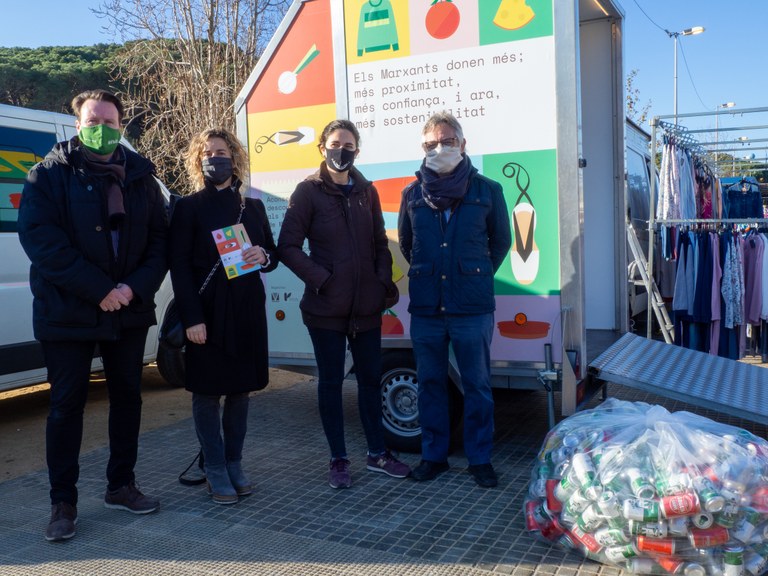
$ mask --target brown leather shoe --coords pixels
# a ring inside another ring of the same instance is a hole
[[[159,501],[143,494],[133,481],[127,485],[120,488],[114,491],[107,491],[104,500],[106,508],[125,510],[135,514],[145,514],[153,512],[159,507]]]
[[[53,505],[50,520],[45,532],[45,539],[51,542],[67,540],[75,536],[76,531],[75,526],[77,522],[77,510],[75,506],[65,502],[60,502]]]

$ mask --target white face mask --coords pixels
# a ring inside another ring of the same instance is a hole
[[[448,146],[444,147],[440,143],[436,148],[426,153],[425,160],[426,166],[438,174],[447,174],[453,171],[456,167],[461,162],[462,158],[461,148],[458,146],[452,147]]]

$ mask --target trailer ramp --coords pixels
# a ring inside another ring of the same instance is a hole
[[[592,379],[619,384],[762,424],[768,426],[768,369],[724,358],[627,333],[588,365],[588,375]]]

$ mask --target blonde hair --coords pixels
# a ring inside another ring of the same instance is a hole
[[[214,128],[205,130],[193,137],[184,155],[184,161],[187,172],[194,189],[201,190],[205,185],[202,169],[202,158],[206,143],[212,138],[220,138],[226,142],[232,158],[233,170],[233,177],[245,183],[249,172],[248,160],[245,150],[235,135],[223,128]]]

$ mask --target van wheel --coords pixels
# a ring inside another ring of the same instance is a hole
[[[382,414],[386,443],[389,448],[404,452],[421,452],[421,430],[418,417],[418,404],[417,399],[418,387],[414,359],[411,353],[404,351],[395,351],[382,354],[381,398],[382,404]]]
[[[167,347],[160,341],[157,352],[156,362],[160,375],[171,385],[175,387],[184,387],[185,383],[185,373],[184,348],[178,349]],[[165,328],[168,323],[177,321],[177,316],[175,312],[175,303],[171,303],[166,312],[163,321],[162,327]]]
[[[421,430],[418,411],[418,383],[413,352],[401,350],[399,351],[383,352],[381,386],[382,414],[386,443],[388,447],[401,452],[419,453],[421,449]],[[453,383],[449,383],[449,405],[451,432],[451,447],[461,443],[463,416],[463,395]]]

